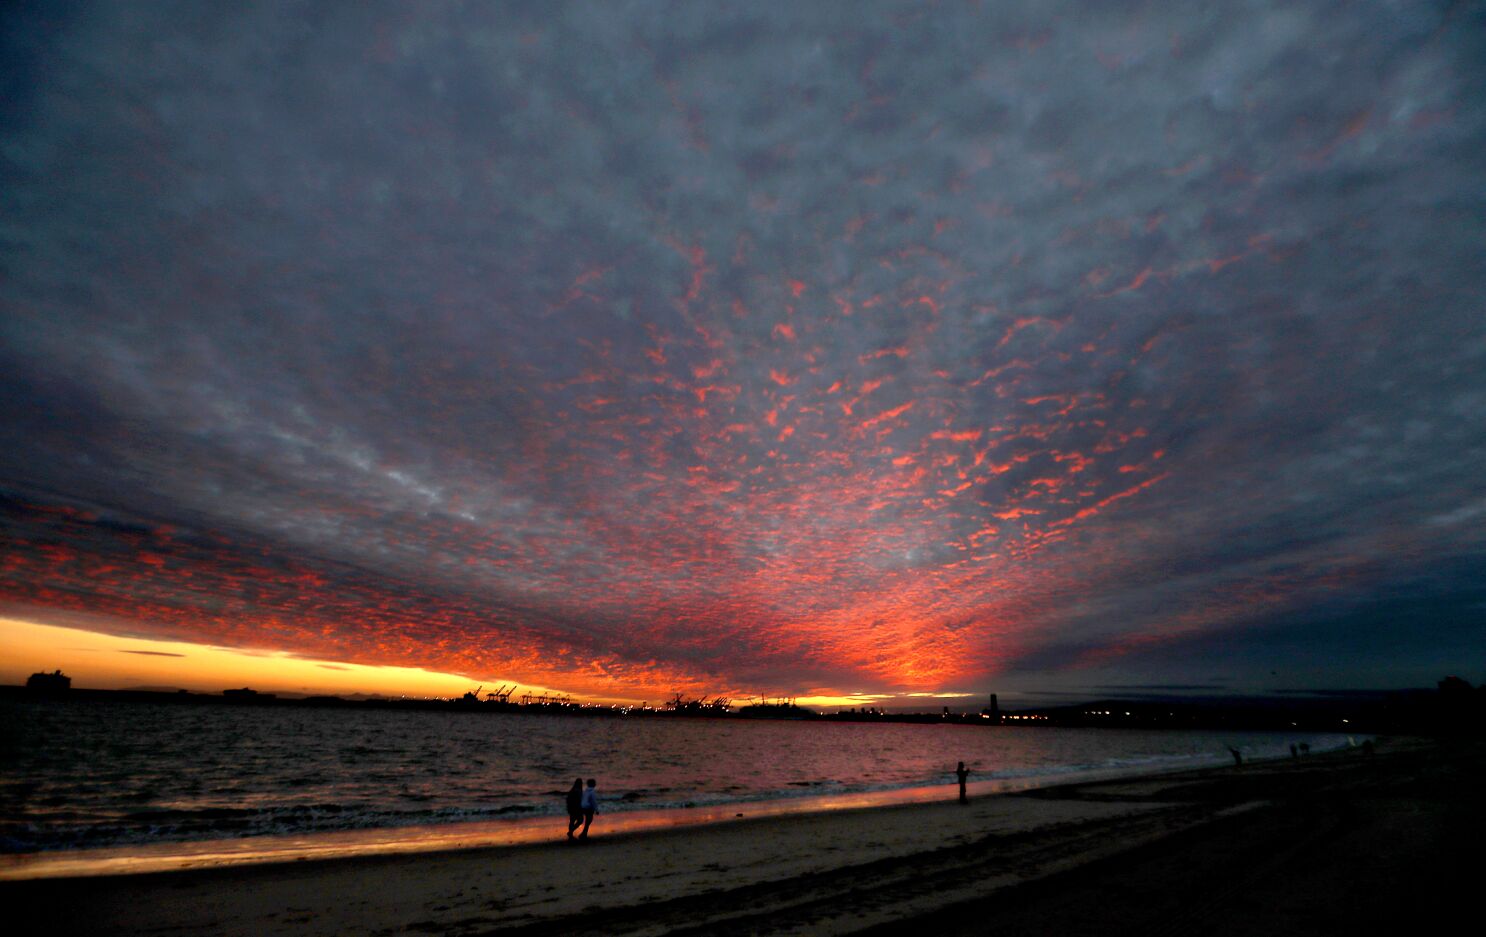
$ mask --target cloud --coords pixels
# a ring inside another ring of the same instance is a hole
[[[806,686],[916,693],[1128,666],[1137,682],[1201,683],[1238,648],[1275,652],[1261,637],[1282,622],[1346,662],[1341,679],[1370,680],[1387,662],[1327,622],[1423,582],[1448,605],[1483,568],[1483,536],[1470,523],[1483,453],[1482,174],[1479,13],[1472,7],[1322,10],[1272,4],[1150,11],[1048,4],[792,6],[516,5],[444,15],[373,3],[307,14],[273,6],[184,14],[168,5],[86,4],[64,15],[10,14],[0,187],[8,193],[0,293],[0,528],[14,547],[0,563],[0,595],[16,603],[119,617],[161,636],[474,674],[502,673],[573,690],[791,692]],[[1425,621],[1406,636],[1420,668],[1464,647]]]

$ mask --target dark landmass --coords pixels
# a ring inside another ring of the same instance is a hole
[[[495,714],[557,714],[577,717],[644,718],[776,719],[851,722],[970,725],[980,726],[1307,731],[1425,735],[1479,734],[1486,729],[1486,686],[1474,687],[1459,678],[1447,677],[1436,688],[1304,696],[1297,694],[1262,697],[1185,697],[1100,700],[1056,706],[1001,710],[992,702],[979,711],[892,712],[870,707],[822,713],[787,702],[728,706],[727,701],[675,700],[661,708],[581,704],[564,697],[524,697],[514,702],[509,693],[481,698],[474,692],[457,699],[419,699],[321,695],[291,698],[240,687],[215,694],[145,689],[115,690],[0,686],[0,699],[71,699],[113,704],[143,702],[171,704],[417,710]]]

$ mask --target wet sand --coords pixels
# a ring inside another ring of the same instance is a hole
[[[1484,812],[1476,792],[1486,760],[1486,745],[1399,741],[1366,756],[1357,750],[1306,759],[978,797],[963,807],[946,786],[944,802],[768,817],[625,833],[606,832],[601,814],[588,844],[549,843],[140,874],[0,882],[0,904],[22,933],[219,934],[822,934],[928,932],[1160,933],[1357,933],[1384,921],[1426,926],[1466,896],[1466,853],[1479,854]]]

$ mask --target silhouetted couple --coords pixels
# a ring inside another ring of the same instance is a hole
[[[595,813],[597,804],[596,793],[596,779],[589,778],[585,789],[582,778],[576,778],[566,797],[566,805],[569,818],[569,825],[567,835],[569,839],[586,839]],[[573,835],[581,824],[582,829],[578,836]]]

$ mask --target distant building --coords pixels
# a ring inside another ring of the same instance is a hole
[[[33,674],[28,678],[26,685],[28,690],[43,692],[58,692],[70,690],[71,678],[65,675],[58,669],[51,673],[38,672]]]
[[[997,694],[991,693],[988,698],[988,704],[986,708],[982,710],[982,716],[988,720],[995,724],[1000,724],[1001,718]]]

